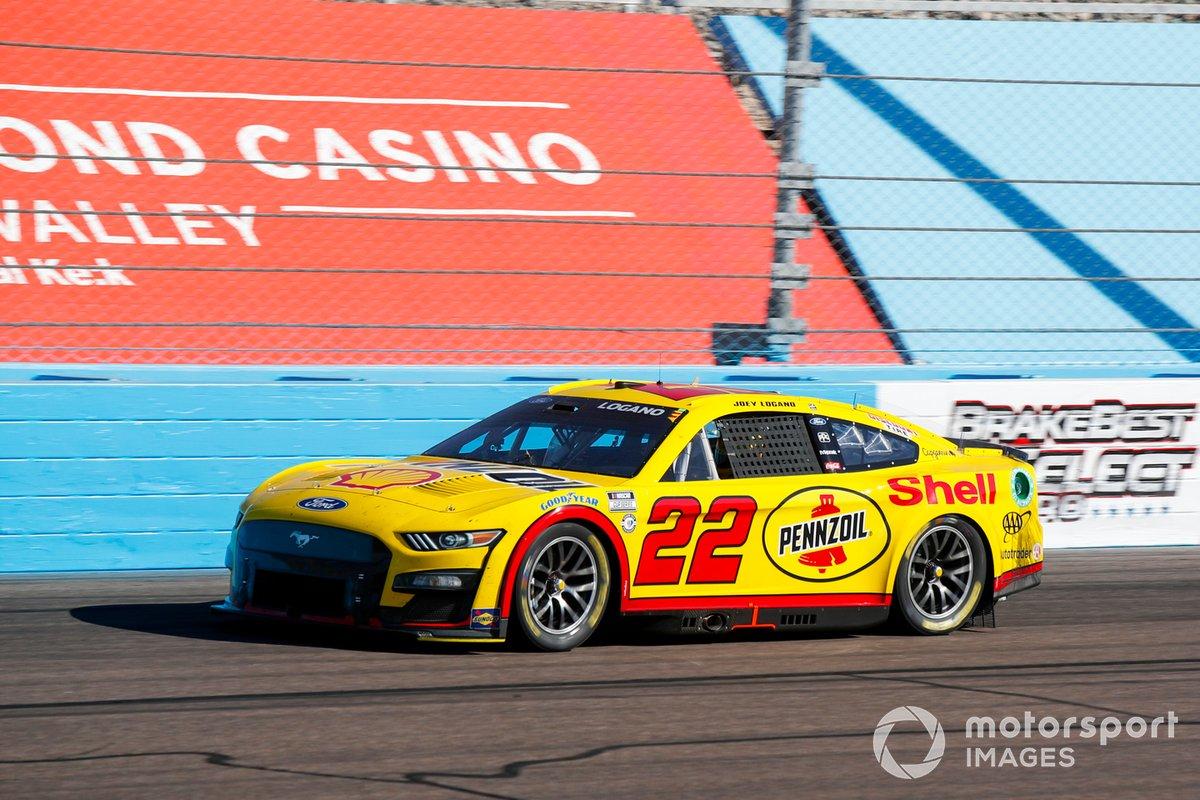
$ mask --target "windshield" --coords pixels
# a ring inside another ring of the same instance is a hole
[[[474,424],[426,451],[424,455],[463,458],[490,462],[551,468],[630,478],[639,472],[682,414],[675,409],[658,406],[579,398],[542,395],[526,400]]]

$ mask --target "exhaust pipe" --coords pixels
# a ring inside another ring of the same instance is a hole
[[[722,633],[727,629],[728,623],[728,619],[725,614],[717,613],[713,613],[705,616],[700,619],[699,624],[700,629],[706,632],[715,634]]]

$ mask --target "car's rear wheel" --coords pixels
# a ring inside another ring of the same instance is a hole
[[[959,517],[946,516],[934,520],[909,544],[897,574],[893,596],[893,615],[896,621],[914,632],[931,635],[945,634],[957,629],[967,622],[983,594],[987,568],[986,555],[982,538],[974,526]]]
[[[522,559],[514,592],[514,605],[519,631],[530,643],[541,649],[556,651],[569,650],[583,643],[594,633],[604,614],[611,585],[610,570],[603,546],[596,534],[578,524],[564,523],[550,527],[535,539]]]

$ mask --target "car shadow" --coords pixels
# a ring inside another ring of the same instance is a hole
[[[70,610],[70,616],[83,623],[121,630],[198,640],[419,655],[443,655],[448,653],[491,654],[504,651],[504,646],[495,642],[481,645],[419,640],[403,633],[298,623],[227,616],[213,613],[210,602],[142,603],[80,606]],[[639,647],[700,647],[732,642],[757,642],[836,639],[862,635],[887,635],[886,628],[851,632],[829,631],[801,631],[737,630],[719,635],[669,633],[635,620],[623,619],[605,625],[583,646],[588,647],[628,646]]]
[[[496,644],[480,646],[447,642],[429,643],[401,633],[324,625],[290,623],[285,620],[262,620],[219,615],[211,610],[211,602],[187,603],[147,603],[81,606],[70,610],[70,615],[80,622],[121,630],[208,641],[278,645],[373,652],[386,652],[435,655],[450,652],[474,653],[497,652]]]

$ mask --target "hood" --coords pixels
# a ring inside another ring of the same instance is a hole
[[[364,495],[403,503],[429,511],[460,512],[476,511],[551,492],[611,485],[621,481],[610,477],[566,472],[535,467],[423,456],[413,456],[397,460],[376,459],[318,462],[299,467],[281,474],[264,486],[271,494],[286,491],[318,492],[333,495]]]

